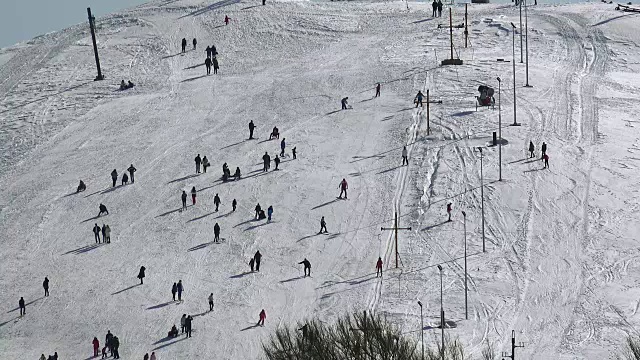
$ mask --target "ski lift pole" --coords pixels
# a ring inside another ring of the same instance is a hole
[[[95,31],[95,17],[92,16],[91,10],[88,6],[87,10],[90,27],[95,58],[97,69],[98,74],[94,81],[104,80],[104,77],[101,71],[100,63],[99,58],[96,40]]]

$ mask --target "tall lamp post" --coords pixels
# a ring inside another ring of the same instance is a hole
[[[528,82],[529,68],[528,63],[529,59],[528,54],[528,26],[527,5],[526,0],[525,1],[525,42],[526,62],[526,83],[525,87],[532,87]]]
[[[418,305],[420,306],[421,324],[421,338],[422,350],[422,354],[421,359],[424,360],[424,331],[423,312],[423,306],[421,302],[422,301],[418,301]]]
[[[477,149],[478,149],[480,153],[481,169],[481,187],[480,185],[481,193],[481,202],[482,224],[482,244],[483,252],[486,252],[485,245],[485,226],[484,205],[484,199],[483,190],[484,186],[483,181],[483,156],[482,147],[478,147]]]
[[[462,211],[464,227],[464,267],[465,277],[464,281],[465,297],[465,319],[468,320],[468,296],[467,275],[467,247],[466,226],[466,215],[465,211]]]
[[[501,166],[502,165],[501,154],[502,141],[501,132],[501,81],[500,77],[496,77],[499,84],[499,89],[498,93],[499,97],[499,135],[498,133],[499,141],[498,145],[499,151],[499,181],[502,181],[502,177]]]
[[[441,297],[440,301],[441,305],[441,342],[441,359],[444,360],[445,350],[444,328],[445,324],[445,315],[443,305],[443,269],[441,265],[437,265],[438,268],[440,273],[440,287]]]
[[[512,21],[511,23],[513,30],[512,42],[513,66],[513,88],[514,98],[513,102],[514,106],[514,122],[511,126],[519,126],[519,125],[516,120],[516,82],[515,61],[515,33],[516,27],[515,25]]]
[[[522,2],[525,0],[519,0],[519,11],[520,25],[519,30],[520,28],[520,49],[521,59],[520,63],[523,63],[523,36],[522,27],[523,29],[522,22]]]

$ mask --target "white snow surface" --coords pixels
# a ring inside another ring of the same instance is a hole
[[[94,335],[102,342],[108,329],[120,338],[122,359],[138,359],[154,350],[160,359],[262,359],[261,345],[278,327],[314,317],[328,323],[350,311],[370,310],[388,318],[408,336],[420,340],[420,300],[424,305],[426,346],[439,341],[440,279],[436,265],[442,265],[447,334],[460,340],[473,359],[490,343],[497,355],[510,349],[512,329],[525,347],[517,349],[518,359],[609,359],[621,350],[627,335],[636,335],[640,319],[638,240],[640,142],[638,133],[640,42],[636,15],[616,12],[613,5],[600,3],[529,7],[529,88],[523,87],[526,77],[516,33],[517,127],[507,126],[514,121],[512,62],[498,63],[496,58],[512,59],[511,23],[519,21],[518,10],[509,5],[469,5],[469,47],[465,49],[462,29],[454,29],[454,44],[464,66],[442,67],[438,63],[449,55],[449,30],[436,28],[447,18],[432,19],[429,3],[395,2],[328,2],[231,0],[226,1],[162,0],[96,19],[100,58],[107,81],[96,82],[90,34],[85,23],[0,51],[0,323],[0,359],[31,359],[57,351],[61,359],[90,359]],[[479,84],[494,86],[502,115],[502,181],[498,181],[498,147],[487,146],[498,127],[498,109],[474,108]],[[279,171],[261,172],[261,155],[279,153],[279,140],[268,141],[268,133],[277,125],[288,146]],[[166,339],[167,333],[183,314],[194,315],[193,338]],[[464,225],[461,209],[467,214],[469,320],[464,319]],[[110,170],[123,173],[130,163],[138,167],[135,184],[111,188]],[[221,69],[217,75],[205,76],[204,47],[216,45]],[[396,210],[401,225],[413,228],[399,233],[400,268],[395,268],[393,233],[379,228],[392,226]],[[425,109],[416,109],[411,102],[417,91],[429,89],[432,101],[429,136]],[[486,253],[482,248],[479,146],[483,147]],[[550,170],[525,155],[530,139],[539,158],[541,142],[549,144]],[[110,224],[112,243],[95,246],[92,224]],[[255,203],[275,207],[273,223],[252,220]],[[243,180],[221,183],[222,163],[241,167]],[[198,188],[198,204],[179,212],[181,191]],[[212,164],[208,172],[195,177],[193,158],[206,155]],[[258,249],[264,255],[260,272],[249,273],[248,260]],[[171,301],[171,285],[181,279],[186,287],[182,302]],[[181,38],[198,38],[198,50],[179,55]],[[336,200],[340,179],[349,181],[349,200]],[[312,262],[312,278],[301,278],[304,257]],[[221,224],[223,242],[212,244],[214,223]],[[378,255],[384,259],[384,278],[374,277]],[[138,85],[127,92],[116,90],[122,78]],[[253,327],[262,308],[268,313],[265,327]],[[249,120],[256,122],[257,140],[247,140]],[[400,167],[403,144],[409,149],[410,166]],[[17,302],[22,295],[27,303],[25,317],[18,317]],[[464,5],[452,7],[456,24],[463,21]],[[326,217],[329,234],[317,235],[321,215]],[[147,267],[144,285],[136,286],[139,266]],[[111,214],[95,219],[99,202],[107,206]],[[340,112],[340,98],[348,96],[353,109]],[[51,297],[43,297],[42,279],[49,277]],[[87,192],[74,194],[79,178],[87,182]],[[448,202],[453,203],[453,222],[445,222]],[[213,195],[222,197],[221,211],[214,212]],[[209,313],[206,298],[213,292],[216,307]],[[375,83],[382,83],[382,97],[373,98]],[[498,96],[496,76],[502,77],[502,94]],[[230,212],[233,198],[239,202],[237,212]],[[298,159],[291,159],[291,147],[297,147]]]

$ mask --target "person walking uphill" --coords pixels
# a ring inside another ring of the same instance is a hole
[[[139,271],[139,273],[137,277],[139,280],[140,278],[140,282],[141,286],[143,284],[143,280],[145,276],[145,272],[146,268],[143,266],[142,265]]]
[[[209,57],[207,57],[205,61],[205,63],[207,75],[210,75],[211,71],[211,63],[212,65],[211,58]]]
[[[129,168],[126,170],[128,171],[130,175],[129,176],[130,179],[132,184],[136,183],[135,182],[134,174],[137,170],[133,165],[132,163]]]
[[[187,195],[186,191],[183,190],[181,197],[182,203],[182,209],[180,210],[183,210],[187,208],[187,204],[186,203],[187,199]]]
[[[200,171],[200,167],[202,159],[201,160],[200,154],[196,154],[198,155],[194,158],[194,161],[196,165],[196,172],[197,174],[201,173]]]
[[[319,233],[323,233],[323,229],[324,231],[324,233],[328,233],[326,226],[326,224],[324,216],[323,215],[320,221],[320,225],[321,227]]]
[[[214,74],[217,74],[219,68],[219,64],[217,58],[218,57],[214,57],[216,56],[212,57],[213,68],[214,70]]]
[[[255,265],[256,267],[256,271],[259,272],[260,270],[261,257],[262,257],[261,253],[258,251],[257,251],[254,256]]]
[[[535,147],[532,141],[530,141],[529,148],[529,154],[530,152],[529,158],[534,158],[535,156],[534,152],[535,148]]]
[[[379,97],[380,95],[381,86],[380,83],[377,83],[376,88],[376,92],[374,97]]]
[[[98,244],[101,242],[100,237],[101,230],[100,226],[97,225],[97,223],[94,224],[93,230],[95,238],[95,242]]]
[[[94,355],[92,356],[97,357],[99,354],[99,347],[100,349],[99,343],[99,339],[98,341],[97,337],[94,337],[93,341],[92,341],[94,353]]]
[[[264,326],[264,322],[266,318],[266,313],[264,309],[263,308],[259,314],[259,320],[256,326]]]
[[[218,223],[215,223],[214,228],[214,242],[218,243],[220,239],[220,227]]]
[[[273,207],[271,206],[269,206],[267,210],[267,215],[268,217],[267,222],[271,222],[273,211]]]
[[[382,257],[379,257],[376,264],[376,277],[382,277],[382,270],[383,262],[381,258]]]
[[[415,98],[414,97],[414,101],[416,105],[415,107],[417,108],[418,106],[423,107],[423,98],[424,96],[421,91],[418,91],[418,92]]]
[[[184,288],[181,280],[180,279],[177,285],[178,301],[182,301],[182,294],[184,290]]]
[[[49,295],[49,280],[46,276],[43,282],[43,287],[45,295],[43,296],[48,297]]]
[[[185,53],[187,44],[187,42],[186,38],[183,38],[181,43],[182,47],[182,53]]]
[[[253,135],[255,127],[254,122],[251,120],[249,123],[249,133],[250,131],[249,139],[253,139]]]
[[[310,276],[311,269],[311,265],[309,261],[305,258],[303,258],[305,259],[297,264],[303,264],[304,268],[303,270],[304,272],[304,277]]]
[[[22,316],[26,314],[26,307],[25,302],[22,296],[19,301],[19,304],[20,316]]]
[[[111,173],[112,183],[112,187],[115,187],[117,182],[118,176],[117,170],[115,168]]]
[[[339,199],[342,199],[342,196],[343,192],[346,200],[347,198],[347,193],[348,185],[346,179],[343,178],[343,179],[339,185],[338,187],[342,190],[341,191],[339,197]]]

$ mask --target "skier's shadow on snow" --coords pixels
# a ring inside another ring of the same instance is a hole
[[[376,175],[378,175],[394,171],[394,170],[404,167],[401,165],[394,167],[378,172]]]
[[[187,221],[188,223],[191,222],[195,221],[200,220],[213,214],[215,214],[215,210],[214,212],[211,212],[195,218],[191,219]]]
[[[297,276],[289,279],[279,281],[281,282],[279,283],[286,283],[291,282],[301,279],[305,278],[302,276]]]
[[[123,185],[116,185],[115,187],[111,187],[102,191],[101,194],[104,194],[112,192],[116,190],[125,186],[125,184],[121,184]]]
[[[250,6],[240,9],[242,10],[246,10],[260,6],[258,5],[252,5],[254,6]]]
[[[162,57],[162,59],[166,59],[175,57],[181,55],[185,54],[185,53],[193,51],[192,49],[186,49],[184,53],[183,52],[179,52],[175,54],[169,55]]]
[[[246,224],[259,221],[259,220],[255,218],[251,218],[253,219],[247,220],[245,221],[240,223],[233,226],[235,228],[243,225]]]
[[[211,242],[207,242],[193,247],[187,250],[189,252],[198,250],[203,249],[215,243],[212,240]]]
[[[182,211],[184,209],[181,207],[176,209],[168,211],[157,216],[156,217],[156,218],[161,217],[163,217],[173,213]],[[187,208],[193,207],[193,205],[187,205]]]
[[[189,82],[197,80],[209,76],[206,74],[204,75],[198,76],[185,79],[180,82],[182,83]]]
[[[187,67],[182,70],[188,70],[197,68],[206,65],[203,63],[195,65],[188,67]]]
[[[129,290],[139,286],[141,286],[142,285],[138,283],[134,285],[133,285],[121,290],[115,292],[110,295],[116,295]]]
[[[77,255],[91,251],[105,245],[105,243],[96,243],[88,245],[72,250],[70,250],[62,255],[73,254]]]
[[[147,308],[146,310],[152,310],[164,307],[173,303],[174,303],[174,301],[171,301],[167,302],[155,305]]]
[[[255,229],[259,227],[260,227],[273,223],[273,221],[269,222],[265,222],[255,225],[249,227],[243,230],[246,231],[244,232],[249,231]]]
[[[182,181],[185,180],[202,175],[198,173],[195,174],[188,175],[177,179],[175,179],[170,181],[166,184],[169,184]]]
[[[44,296],[42,296],[38,298],[29,302],[25,303],[25,307],[34,303],[44,298]],[[19,310],[19,307],[17,307],[11,310],[7,311],[7,313],[10,313]]]
[[[232,279],[241,278],[245,276],[254,273],[251,271],[247,271],[249,272],[246,272],[239,274],[231,276],[229,277]]]
[[[372,272],[358,277],[341,281],[326,281],[320,286],[316,288],[316,290],[336,285],[341,284],[345,284],[356,285],[361,283],[372,279],[377,274]]]
[[[451,221],[449,221],[445,220],[445,221],[435,224],[428,226],[420,230],[423,231],[427,231],[442,225],[447,223]]]
[[[249,326],[240,330],[241,332],[244,331],[245,331],[259,327],[259,325],[258,324],[254,324],[254,325]]]
[[[95,216],[84,220],[80,223],[84,223],[92,221],[97,219],[100,218],[100,215],[97,215]]]
[[[16,316],[15,318],[8,320],[4,322],[0,323],[0,327],[2,327],[7,324],[14,321],[18,320],[20,317],[21,316]]]
[[[228,145],[221,148],[219,149],[222,150],[235,146],[242,144],[248,141],[249,141],[249,139],[245,139],[245,140]]]
[[[332,200],[316,206],[311,209],[312,210],[313,210],[329,205],[338,201],[339,199],[338,200],[337,198]]]
[[[339,112],[343,110],[344,109],[340,109],[336,110],[326,113],[325,116],[331,115]]]
[[[523,171],[523,173],[535,172],[543,170],[545,170],[545,168],[535,168],[537,169],[532,169]]]
[[[184,340],[188,338],[185,336],[180,336],[177,340],[172,342],[161,345],[153,349],[153,351],[156,351],[163,348],[174,344]],[[167,337],[164,338],[160,340],[151,345],[153,345],[159,344],[170,340],[173,338]]]

